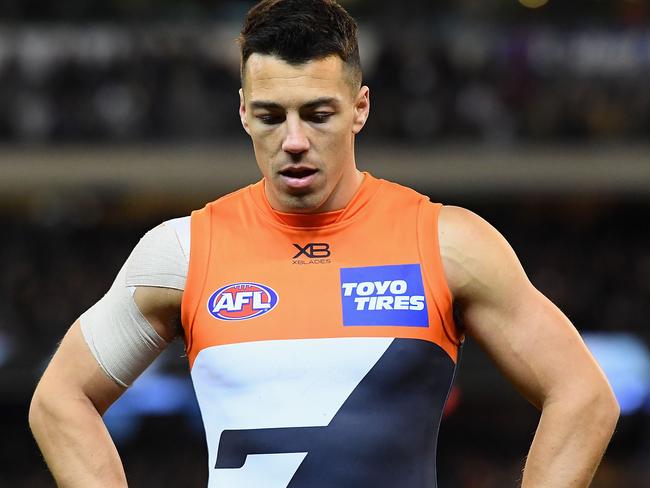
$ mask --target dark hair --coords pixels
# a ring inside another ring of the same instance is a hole
[[[345,64],[352,75],[352,82],[358,85],[361,83],[361,68],[357,38],[357,24],[344,8],[333,0],[263,0],[253,7],[246,16],[239,40],[241,52],[241,74],[243,83],[245,63],[253,53],[276,56],[292,65],[300,65],[312,60],[318,60],[337,54]]]

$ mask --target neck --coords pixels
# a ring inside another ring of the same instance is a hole
[[[315,212],[320,213],[335,211],[345,208],[357,192],[363,181],[364,175],[354,167],[351,175],[342,175],[341,180],[346,180],[345,182],[341,181],[340,184],[335,187],[332,192],[326,200]]]

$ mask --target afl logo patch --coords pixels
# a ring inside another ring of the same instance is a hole
[[[217,319],[231,321],[250,319],[267,313],[277,306],[279,299],[278,294],[271,287],[256,283],[244,282],[227,285],[219,289],[212,294],[208,300],[207,306],[210,314]]]

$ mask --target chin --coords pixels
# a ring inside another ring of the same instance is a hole
[[[315,213],[321,208],[324,202],[319,197],[319,195],[313,192],[305,192],[301,194],[285,194],[283,197],[283,205],[288,213]]]

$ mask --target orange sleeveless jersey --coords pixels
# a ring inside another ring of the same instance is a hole
[[[192,214],[190,264],[182,306],[182,320],[192,376],[205,425],[209,452],[210,486],[309,486],[435,487],[435,449],[439,420],[452,381],[460,340],[453,322],[452,299],[445,278],[439,251],[437,224],[440,207],[415,191],[365,174],[363,183],[352,201],[341,211],[311,215],[278,213],[271,208],[265,196],[263,180],[211,203]]]

